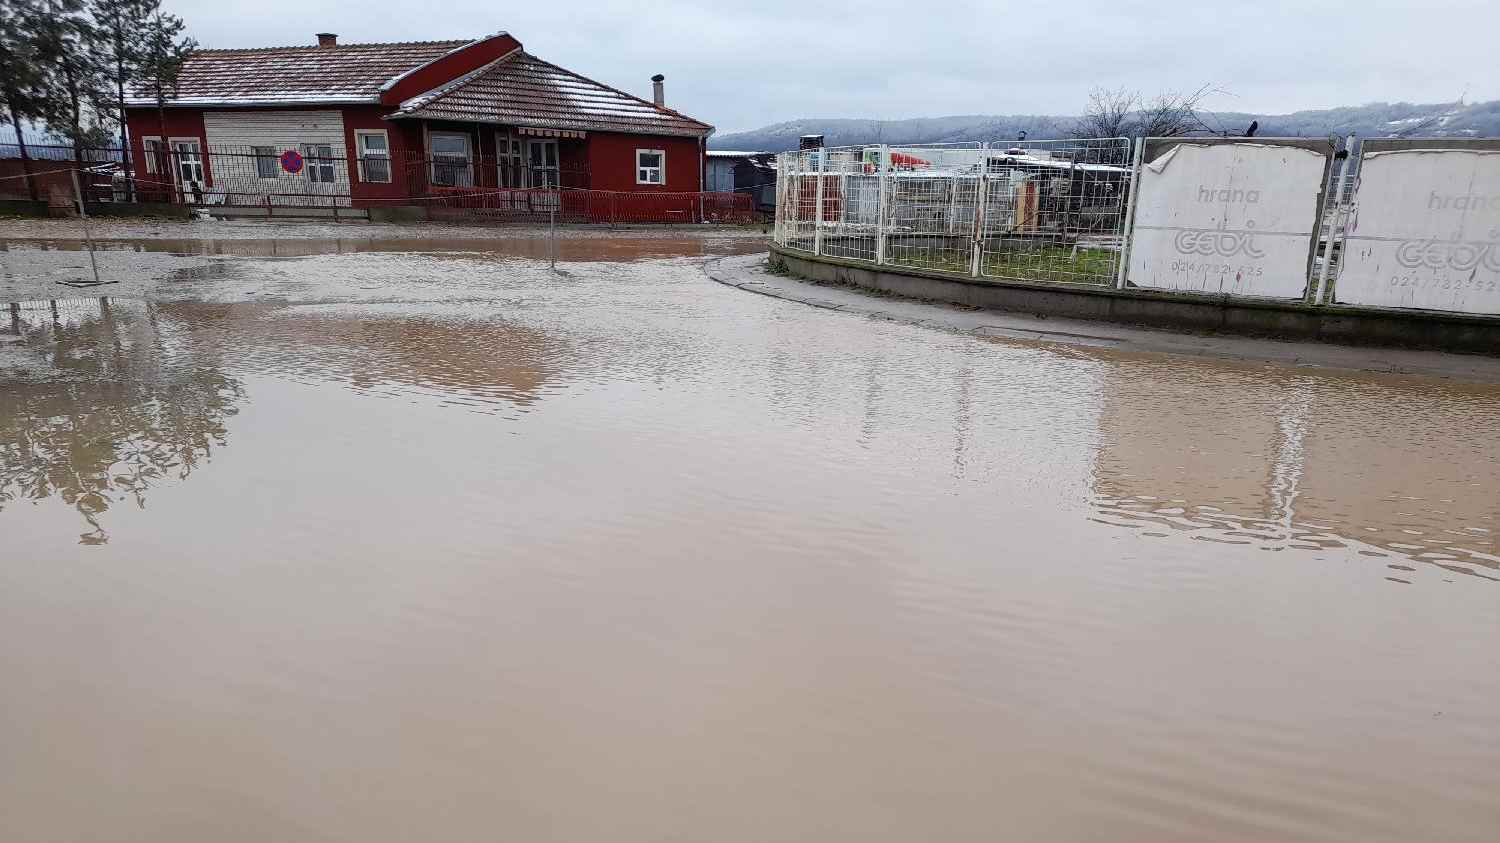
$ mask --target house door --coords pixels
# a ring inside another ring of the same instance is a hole
[[[527,151],[527,159],[529,180],[528,187],[554,189],[560,185],[560,173],[557,140],[528,140]]]
[[[185,201],[195,201],[195,196],[201,196],[206,183],[201,153],[200,142],[196,139],[173,139],[171,145],[179,185]]]

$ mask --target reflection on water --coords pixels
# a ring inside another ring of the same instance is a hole
[[[1200,540],[1245,545],[1269,550],[1353,547],[1368,555],[1394,557],[1388,566],[1399,573],[1412,570],[1400,560],[1428,563],[1462,574],[1500,580],[1500,552],[1494,542],[1500,516],[1500,389],[1367,375],[1301,374],[1273,367],[1138,360],[1119,364],[1103,390],[1095,489],[1099,518],[1108,523],[1189,534]]]
[[[0,347],[0,508],[56,496],[79,512],[90,528],[79,539],[84,544],[104,544],[109,538],[100,518],[114,504],[128,500],[143,509],[151,486],[169,480],[185,480],[227,443],[227,424],[244,392],[238,381],[166,344],[149,305],[98,298],[8,304],[10,332],[24,342]]]
[[[157,309],[162,316],[189,327],[197,343],[233,358],[233,368],[312,383],[341,383],[361,393],[410,397],[422,395],[446,405],[460,405],[487,412],[523,409],[563,382],[567,343],[545,332],[498,319],[414,312],[403,314],[381,306],[365,309],[247,305],[168,304]]]
[[[99,517],[113,505],[129,499],[143,509],[150,486],[170,479],[185,480],[227,443],[229,421],[246,395],[240,375],[272,375],[309,383],[341,383],[362,394],[429,398],[486,413],[523,410],[541,397],[567,346],[543,332],[490,319],[363,313],[245,304],[156,304],[100,298],[26,302],[8,305],[7,335],[20,339],[0,346],[0,506],[56,496],[81,514],[91,528],[81,542],[101,545],[109,539]]]

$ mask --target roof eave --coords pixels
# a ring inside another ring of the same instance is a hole
[[[267,96],[235,97],[188,97],[169,100],[161,104],[165,108],[233,107],[246,108],[298,106],[365,105],[379,104],[378,96],[339,96],[322,97],[294,96],[283,97]],[[153,99],[126,98],[125,103],[126,108],[155,108],[159,104]]]
[[[480,116],[452,116],[425,114],[419,109],[411,112],[396,112],[383,116],[385,120],[403,120],[407,119],[464,123],[480,123],[488,125],[520,126],[551,129],[656,136],[708,137],[715,131],[714,127],[706,125],[702,128],[693,130],[664,128],[658,129],[635,129],[583,121],[575,122],[520,120],[513,118],[492,118]]]

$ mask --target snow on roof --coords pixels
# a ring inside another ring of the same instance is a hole
[[[712,132],[712,126],[561,68],[522,51],[516,51],[476,71],[404,102],[392,117],[408,117],[508,124],[532,127],[704,137]]]
[[[709,157],[744,158],[770,154],[762,151],[746,151],[724,150],[715,150],[711,149],[706,152]]]
[[[183,68],[176,95],[168,101],[175,105],[252,105],[303,102],[332,103],[376,102],[384,84],[447,54],[475,42],[471,39],[460,40],[339,45],[335,47],[297,46],[243,49],[205,49],[195,51]],[[131,105],[155,104],[150,92],[138,87],[126,101]]]

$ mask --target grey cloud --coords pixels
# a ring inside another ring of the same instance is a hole
[[[1274,113],[1383,100],[1452,101],[1467,89],[1470,100],[1500,98],[1490,41],[1500,26],[1500,4],[1470,0],[1407,7],[1338,1],[1318,4],[1208,0],[1177,6],[1157,2],[1080,0],[1070,4],[870,1],[842,4],[770,1],[752,3],[622,2],[508,4],[463,0],[432,3],[267,0],[246,4],[207,0],[168,0],[206,47],[311,43],[314,31],[336,31],[345,42],[454,38],[507,30],[539,56],[638,95],[649,96],[651,73],[667,74],[669,104],[729,132],[803,117],[902,117],[984,113],[1074,113],[1083,107],[1089,88],[1126,86],[1148,91],[1191,89],[1208,82],[1225,91],[1208,104],[1215,109]]]

